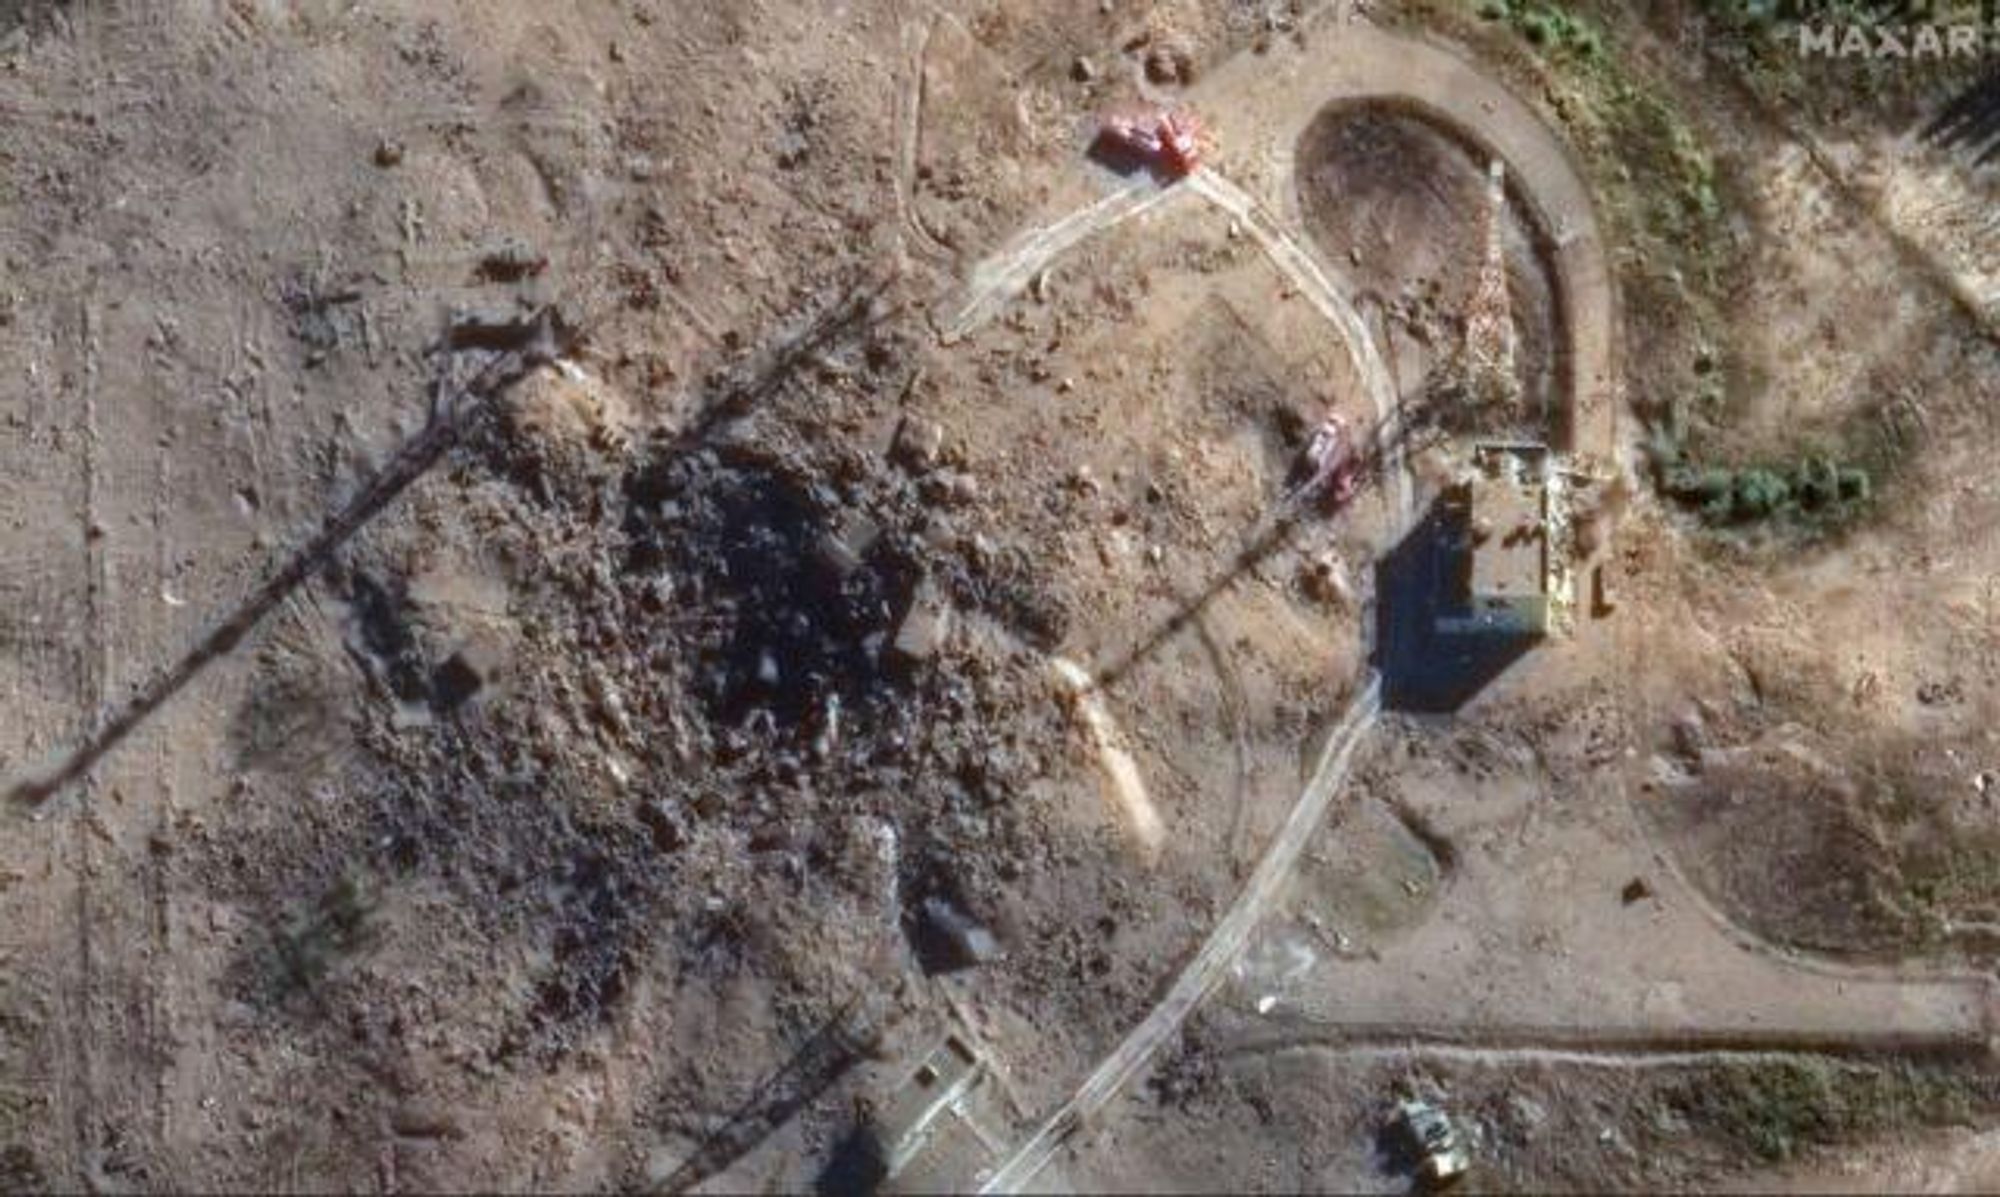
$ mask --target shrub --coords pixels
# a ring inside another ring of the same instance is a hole
[[[1823,455],[1806,455],[1790,468],[1756,465],[1735,469],[1699,466],[1685,459],[1670,438],[1657,437],[1651,451],[1661,491],[1685,507],[1695,509],[1709,524],[1754,523],[1806,514],[1818,518],[1842,518],[1870,497],[1871,490],[1869,473],[1857,466],[1840,464]]]
[[[1735,517],[1740,520],[1755,520],[1764,519],[1787,509],[1791,503],[1791,486],[1783,476],[1769,469],[1752,468],[1739,472],[1735,479]]]

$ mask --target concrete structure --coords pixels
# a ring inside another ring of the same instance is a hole
[[[989,1063],[962,1035],[948,1033],[923,1059],[871,1119],[884,1183],[899,1191],[936,1191],[942,1177],[960,1177],[988,1163],[999,1149],[974,1116],[969,1104],[988,1078]]]
[[[1436,619],[1436,631],[1448,635],[1516,636],[1535,639],[1566,630],[1574,593],[1570,567],[1569,475],[1554,452],[1541,444],[1488,444],[1474,448],[1472,473],[1464,489],[1468,566],[1459,573],[1460,584]]]

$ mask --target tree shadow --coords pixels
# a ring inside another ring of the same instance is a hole
[[[1922,138],[1947,150],[1968,157],[1975,167],[2000,159],[2000,71],[1993,71],[1955,96],[1923,129]]]

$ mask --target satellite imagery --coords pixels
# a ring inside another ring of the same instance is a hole
[[[0,1193],[1980,1192],[2000,1188],[2000,0],[0,0]]]

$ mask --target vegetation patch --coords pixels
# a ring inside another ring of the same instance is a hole
[[[1708,292],[1717,287],[1726,264],[1724,214],[1714,156],[1669,95],[1633,72],[1602,23],[1574,8],[1541,0],[1480,0],[1475,11],[1482,20],[1512,30],[1533,50],[1547,75],[1549,99],[1584,151],[1602,194],[1608,199],[1615,235],[1647,260]]]
[[[1445,30],[1471,44],[1525,95],[1537,96],[1568,135],[1596,196],[1625,309],[1646,315],[1629,326],[1634,406],[1643,414],[1682,409],[1706,427],[1725,423],[1727,393],[1715,368],[1714,346],[1724,342],[1721,303],[1740,260],[1728,219],[1729,182],[1713,151],[1667,88],[1644,70],[1608,23],[1587,7],[1536,0],[1413,0],[1406,9],[1414,25]]]
[[[1797,457],[1746,457],[1730,431],[1745,400],[1764,385],[1754,377],[1725,377],[1718,348],[1728,343],[1722,304],[1739,270],[1727,172],[1665,83],[1652,77],[1619,36],[1620,23],[1598,5],[1535,0],[1415,0],[1411,14],[1461,35],[1542,96],[1577,148],[1601,205],[1625,308],[1644,317],[1628,323],[1633,406],[1649,428],[1653,480],[1659,493],[1718,533],[1762,529],[1810,540],[1848,527],[1878,506],[1871,501],[1899,464],[1899,449],[1873,416],[1832,429]],[[1786,31],[1804,19],[1798,5],[1760,0],[1691,0],[1674,11],[1708,24],[1711,48],[1734,56],[1744,46],[1798,60],[1795,44],[1782,44]],[[1814,7],[1813,21],[1867,23],[1880,20],[1883,4]]]
[[[1919,842],[1904,851],[1898,867],[1901,887],[1921,934],[1934,947],[1953,947],[1986,961],[2000,950],[2000,835],[1957,828],[1944,835],[1927,828],[1910,835]]]
[[[1575,54],[1588,58],[1600,54],[1604,45],[1597,27],[1566,8],[1539,0],[1481,0],[1478,10],[1480,18],[1491,21],[1503,21],[1531,44],[1539,48]]]
[[[24,1049],[40,1035],[42,1019],[39,1006],[0,976],[0,1193],[43,1191],[50,1186],[29,1143],[35,1126],[44,1119],[48,1099],[46,1085],[37,1085],[27,1073]]]
[[[0,1192],[21,1193],[46,1191],[51,1186],[33,1152],[19,1143],[0,1147]]]
[[[1901,125],[1946,92],[1974,83],[1989,61],[1985,54],[1951,54],[1945,40],[1953,27],[1991,28],[1980,0],[1932,0],[1919,6],[1896,0],[1697,0],[1692,7],[1708,28],[1707,44],[1767,103],[1826,124],[1874,118]],[[1906,53],[1884,52],[1882,39],[1885,34]],[[1923,44],[1915,40],[1925,26],[1938,41]]]
[[[1667,1105],[1687,1121],[1728,1137],[1763,1160],[1783,1161],[1810,1147],[1851,1141],[1965,1121],[1992,1102],[1991,1083],[1984,1077],[1912,1065],[1881,1066],[1850,1064],[1821,1058],[1805,1057],[1710,1071],[1673,1086],[1663,1097]]]
[[[1867,503],[1872,490],[1868,471],[1815,453],[1790,464],[1768,463],[1732,468],[1714,466],[1706,467],[1677,458],[1659,467],[1659,486],[1663,494],[1694,511],[1710,526],[1736,526],[1783,521],[1833,526],[1847,521]]]

